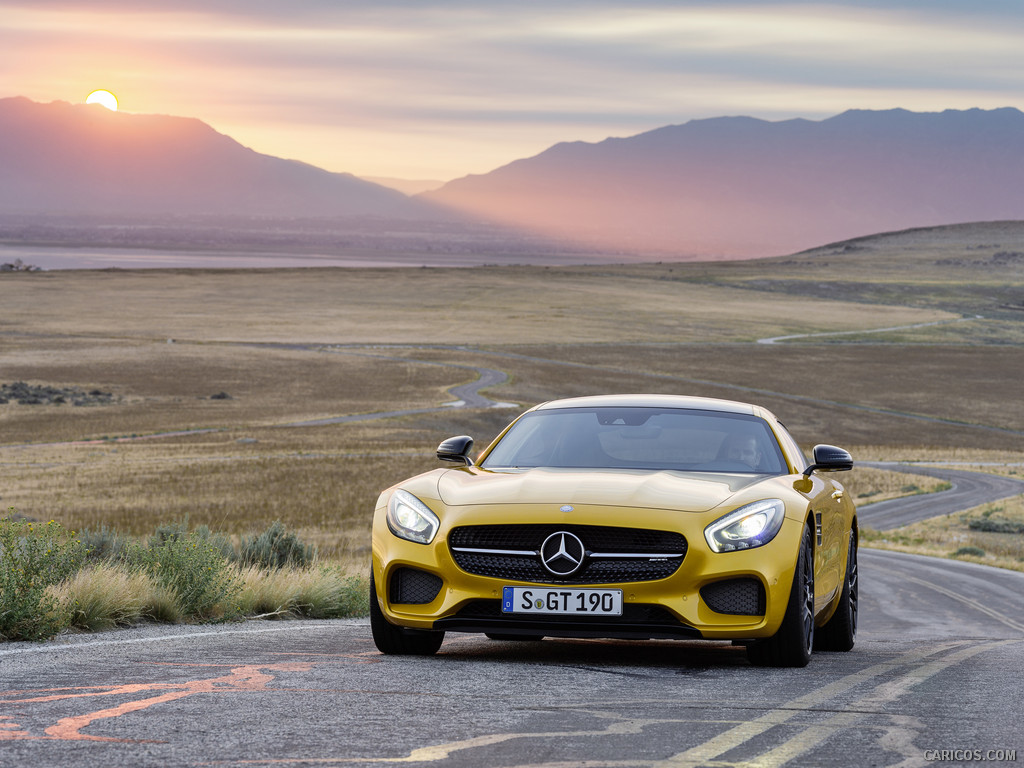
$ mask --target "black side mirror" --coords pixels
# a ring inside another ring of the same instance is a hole
[[[813,463],[804,470],[803,474],[808,477],[814,470],[835,471],[851,470],[854,465],[852,457],[846,450],[831,445],[820,444],[813,447]]]
[[[437,447],[437,458],[442,461],[458,463],[468,466],[473,466],[473,461],[468,455],[472,448],[474,441],[472,437],[465,435],[448,438]]]

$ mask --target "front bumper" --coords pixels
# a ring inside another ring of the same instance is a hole
[[[469,632],[483,632],[570,637],[752,639],[772,636],[778,629],[786,609],[803,523],[787,518],[775,539],[756,549],[714,554],[704,542],[703,528],[713,518],[694,514],[682,532],[689,546],[679,568],[668,577],[653,580],[595,584],[585,586],[623,590],[622,617],[558,616],[501,613],[502,589],[507,586],[535,586],[536,582],[470,574],[457,565],[448,546],[448,533],[460,524],[481,522],[448,513],[446,524],[430,545],[417,544],[393,536],[378,510],[373,531],[373,566],[378,601],[385,617],[393,624],[409,628]],[[678,530],[678,512],[672,517],[646,512],[643,520],[631,520],[653,530]],[[589,510],[587,524],[612,524],[622,521],[622,510]],[[549,518],[526,516],[516,521],[525,524],[551,522]],[[554,524],[572,529],[572,523],[563,519]],[[565,587],[577,586],[569,580],[557,583]],[[428,587],[409,592],[409,584]]]

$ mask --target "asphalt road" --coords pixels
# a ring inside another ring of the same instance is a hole
[[[932,517],[949,514],[1024,493],[1024,481],[1016,478],[942,467],[929,467],[893,462],[866,462],[862,465],[906,473],[919,474],[940,478],[951,482],[952,488],[947,491],[878,502],[858,507],[858,517],[861,525],[881,530],[890,530]]]
[[[520,643],[491,641],[481,636],[449,635],[438,656],[427,658],[384,657],[375,650],[366,621],[260,622],[219,626],[146,627],[91,635],[66,636],[45,644],[9,643],[0,648],[0,766],[328,765],[517,766],[524,768],[718,766],[908,766],[1024,761],[1024,706],[1020,692],[1024,659],[1024,574],[966,563],[862,549],[861,559],[862,611],[858,642],[852,653],[817,653],[806,670],[775,670],[750,667],[741,648],[712,642],[559,640]]]

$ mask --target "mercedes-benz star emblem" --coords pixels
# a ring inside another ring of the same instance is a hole
[[[542,564],[551,573],[557,576],[568,576],[576,572],[583,564],[585,551],[582,541],[572,533],[561,531],[549,535],[544,541],[540,551]]]

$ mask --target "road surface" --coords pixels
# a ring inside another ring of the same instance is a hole
[[[714,642],[563,640],[513,643],[451,633],[435,658],[385,657],[375,651],[366,620],[261,622],[216,626],[154,626],[96,634],[65,636],[46,644],[0,644],[0,766],[319,766],[332,765],[557,768],[723,766],[916,766],[1024,761],[1024,704],[1019,689],[1024,658],[1024,575],[968,563],[862,549],[860,634],[853,652],[816,654],[807,669],[777,670],[750,667],[741,648]]]

